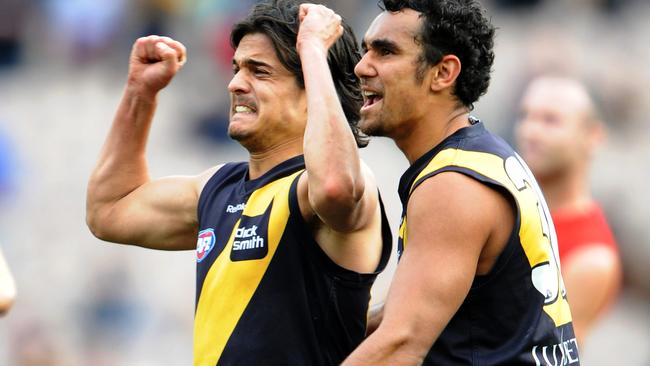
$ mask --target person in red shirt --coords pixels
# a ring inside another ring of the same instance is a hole
[[[605,130],[594,102],[585,86],[574,79],[550,76],[543,76],[535,79],[528,85],[521,103],[521,117],[516,127],[516,139],[521,154],[540,184],[548,203],[557,234],[561,267],[573,318],[575,333],[578,340],[582,343],[594,324],[616,297],[621,285],[622,271],[617,245],[600,205],[592,197],[589,181],[589,170],[591,161],[596,149],[604,139]]]

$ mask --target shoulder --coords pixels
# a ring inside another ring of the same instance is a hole
[[[444,223],[448,225],[446,230],[462,230],[470,225],[488,230],[495,223],[498,216],[495,212],[501,212],[509,209],[509,204],[503,194],[470,176],[454,171],[448,171],[437,174],[419,183],[412,193],[407,206],[407,216],[410,224],[418,222],[423,225]]]
[[[219,164],[221,165],[214,166],[206,170],[194,177],[195,184],[197,192],[200,194],[212,177],[227,164]]]
[[[411,175],[410,182],[411,190],[429,178],[445,171],[453,171],[465,174],[485,183],[496,183],[500,185],[506,185],[510,182],[509,176],[514,173],[514,175],[523,175],[518,171],[525,171],[523,165],[512,148],[505,141],[483,129],[482,133],[456,140],[454,144],[448,143],[426,161],[422,162],[416,162],[417,166],[413,166],[410,170],[417,168]],[[403,179],[400,184],[404,190],[409,182]],[[512,172],[513,168],[517,168],[517,172]]]

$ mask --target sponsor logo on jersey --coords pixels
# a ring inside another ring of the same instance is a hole
[[[265,246],[265,242],[264,238],[258,235],[257,232],[258,227],[254,224],[251,228],[241,227],[236,230],[235,239],[233,245],[233,251],[253,249],[257,248],[261,248]]]
[[[245,203],[239,203],[241,204],[233,205],[228,205],[226,209],[226,212],[229,213],[235,213],[241,211],[242,211],[245,209],[246,205]]]
[[[196,247],[197,258],[197,262],[200,262],[207,257],[210,252],[214,247],[216,242],[216,238],[214,233],[214,229],[210,228],[211,229],[206,229],[199,232]]]
[[[566,341],[556,344],[545,346],[534,346],[531,352],[537,366],[559,366],[570,365],[579,363],[578,348],[576,338],[573,338]]]
[[[265,257],[268,253],[268,226],[270,211],[270,207],[264,214],[254,217],[242,216],[239,224],[235,229],[232,247],[230,255],[232,261],[239,261],[260,259]]]

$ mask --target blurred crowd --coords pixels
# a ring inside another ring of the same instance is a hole
[[[169,35],[187,45],[189,62],[161,97],[149,147],[152,175],[195,174],[220,162],[246,159],[246,152],[225,136],[229,103],[226,86],[231,74],[230,25],[248,11],[254,0],[0,0],[0,246],[14,274],[19,294],[13,310],[0,321],[0,365],[183,365],[191,363],[194,298],[194,253],[165,253],[103,243],[91,236],[84,222],[85,186],[120,97],[126,76],[130,46],[137,37],[149,34]],[[609,128],[608,141],[596,156],[592,179],[594,195],[603,205],[619,243],[623,261],[624,287],[618,301],[581,349],[584,365],[650,365],[650,244],[647,223],[650,211],[644,183],[650,180],[650,169],[644,159],[650,152],[650,124],[649,65],[650,3],[644,0],[484,0],[497,32],[493,78],[488,92],[477,104],[474,112],[494,132],[511,141],[523,87],[536,75],[549,72],[576,77],[590,85]],[[397,182],[408,163],[385,139],[375,139],[362,155],[376,172],[395,234],[401,206],[396,193]],[[360,38],[379,10],[375,0],[322,0],[346,18]],[[376,300],[386,293],[395,260],[374,288]]]

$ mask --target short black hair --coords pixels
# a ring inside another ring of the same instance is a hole
[[[486,92],[489,85],[491,69],[494,59],[493,49],[495,29],[485,15],[485,10],[477,0],[379,0],[378,4],[381,9],[392,12],[398,12],[405,8],[409,8],[420,13],[423,19],[421,33],[416,41],[423,45],[422,65],[435,65],[446,55],[452,54],[457,56],[461,63],[461,71],[456,81],[454,94],[464,106],[473,109],[473,104]]]
[[[296,49],[297,35],[300,23],[298,16],[300,3],[295,0],[268,0],[256,4],[248,16],[234,25],[231,32],[231,45],[236,49],[243,37],[249,34],[260,33],[269,37],[273,45],[278,58],[285,68],[294,75],[299,86],[304,88],[304,80],[300,58]],[[369,139],[359,131],[358,124],[360,117],[360,111],[363,101],[359,81],[354,72],[354,68],[359,61],[361,57],[357,40],[350,26],[343,21],[344,33],[330,48],[328,54],[328,61],[335,87],[345,115],[354,135],[358,147],[366,147]]]

